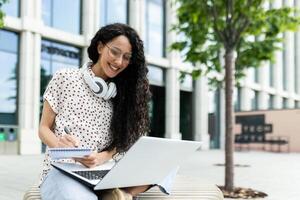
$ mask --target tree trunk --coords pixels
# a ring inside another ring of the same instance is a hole
[[[233,142],[233,125],[234,121],[233,116],[234,112],[233,107],[233,103],[234,75],[235,61],[234,50],[232,49],[227,49],[225,53],[225,108],[225,125],[226,129],[225,136],[225,189],[229,191],[232,191],[234,186],[234,170],[233,155],[234,151]]]

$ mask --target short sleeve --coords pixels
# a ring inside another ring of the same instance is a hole
[[[61,99],[63,88],[64,81],[64,77],[62,71],[57,71],[59,72],[56,72],[48,84],[48,85],[43,96],[44,101],[47,100],[52,109],[57,115],[60,110],[61,106]]]

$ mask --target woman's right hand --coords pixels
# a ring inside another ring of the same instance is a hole
[[[64,148],[69,147],[69,148],[73,147],[77,147],[79,146],[79,142],[77,138],[71,135],[65,134],[62,135],[62,136],[58,138],[57,147],[62,147]]]

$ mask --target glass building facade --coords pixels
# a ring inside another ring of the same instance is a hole
[[[18,83],[19,55],[19,37],[17,33],[7,31],[3,30],[0,30],[0,61],[1,65],[0,82],[0,124],[17,124],[17,106],[18,88],[17,83]]]
[[[81,32],[81,17],[82,1],[80,0],[42,0],[42,15],[43,21],[46,26],[48,26],[68,32],[75,34],[80,34]]]
[[[15,17],[19,17],[20,15],[20,0],[9,0],[9,2],[4,4],[3,5],[2,9],[6,15],[7,16]]]
[[[129,18],[128,17],[128,0],[100,0],[100,11],[101,9],[100,16],[100,26],[103,26],[112,23],[117,23],[115,22],[122,23],[128,23]]]
[[[18,154],[18,135],[17,131],[18,119],[18,88],[19,66],[19,35],[13,32],[2,30],[0,30],[0,61],[1,65],[0,82],[0,142],[0,154]]]
[[[145,49],[148,54],[155,57],[161,57],[165,56],[165,45],[164,43],[165,39],[164,34],[165,36],[164,26],[165,28],[165,15],[164,2],[166,1],[160,0],[145,0],[145,30],[144,37]]]

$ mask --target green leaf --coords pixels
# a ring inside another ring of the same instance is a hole
[[[265,0],[253,0],[251,4],[246,0],[233,1],[233,12],[229,21],[226,17],[227,8],[226,4],[231,1],[217,0],[174,0],[179,6],[176,12],[178,18],[178,22],[172,26],[172,30],[176,31],[178,35],[182,35],[185,40],[180,40],[171,45],[169,49],[172,51],[181,51],[185,62],[189,62],[195,66],[202,63],[207,67],[198,76],[204,76],[211,72],[223,73],[224,68],[219,61],[223,59],[221,56],[222,49],[228,49],[235,50],[237,54],[235,73],[235,77],[239,83],[245,76],[244,72],[246,68],[256,67],[260,67],[263,61],[275,62],[274,53],[281,48],[279,44],[283,41],[280,35],[286,31],[296,31],[300,24],[299,10],[291,7],[274,8],[267,10],[264,7]],[[216,80],[212,80],[213,85],[217,85]],[[194,72],[196,77],[199,72]]]

